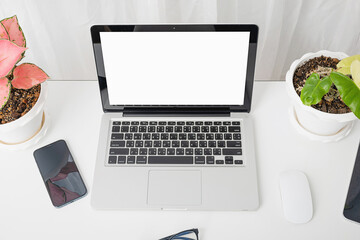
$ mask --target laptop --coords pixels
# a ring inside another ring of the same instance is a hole
[[[227,211],[256,210],[259,205],[253,129],[250,113],[254,76],[258,29],[257,25],[97,25],[91,27],[91,31],[102,104],[104,113],[102,117],[92,192],[91,204],[95,209],[174,210],[208,210]]]

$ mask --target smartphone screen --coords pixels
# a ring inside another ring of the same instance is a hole
[[[350,184],[348,191],[347,198],[345,204],[344,210],[343,212],[344,216],[350,220],[355,221],[360,223],[360,145],[359,143],[359,147],[355,161],[354,167]]]
[[[65,141],[63,140],[59,140],[34,151],[34,157],[40,172],[53,205],[56,207],[61,207],[80,198],[86,194],[87,190],[80,175],[77,167]]]

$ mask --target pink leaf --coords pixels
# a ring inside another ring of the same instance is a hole
[[[28,89],[49,79],[49,76],[41,69],[35,65],[30,63],[23,63],[15,68],[13,72],[13,77],[12,84],[15,88],[22,89]]]
[[[0,40],[0,78],[7,76],[11,71],[23,52],[27,49],[23,47],[20,47],[17,45],[13,43],[8,40]]]
[[[26,46],[26,42],[25,37],[21,28],[19,25],[16,15],[12,16],[14,17],[7,18],[2,20],[1,22],[5,28],[9,36],[9,40],[13,42],[19,46],[24,47]]]
[[[0,79],[0,109],[2,109],[5,104],[6,104],[9,98],[11,89],[11,85],[7,78],[5,77],[1,78]]]
[[[4,25],[0,23],[0,39],[7,39],[8,41],[9,37],[8,34],[4,26],[2,26]]]

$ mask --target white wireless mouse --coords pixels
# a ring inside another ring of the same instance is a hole
[[[296,224],[306,223],[312,219],[313,213],[313,209],[311,193],[308,181],[306,176],[303,172],[296,170],[290,170],[281,173],[279,179],[281,196],[284,215],[287,220],[292,223],[298,223]]]

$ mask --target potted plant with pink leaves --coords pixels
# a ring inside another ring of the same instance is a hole
[[[11,145],[23,143],[30,139],[38,133],[44,122],[44,113],[43,109],[46,96],[47,89],[46,80],[50,78],[42,69],[31,63],[18,63],[25,57],[26,45],[26,40],[23,31],[19,25],[17,17],[15,16],[0,20],[0,145]]]

